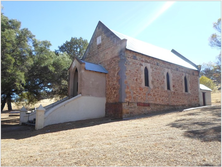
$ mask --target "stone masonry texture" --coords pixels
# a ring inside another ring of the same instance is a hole
[[[173,109],[184,108],[194,106],[198,106],[199,102],[199,85],[198,87],[199,72],[195,70],[188,69],[183,67],[159,60],[137,53],[132,51],[126,50],[126,81],[125,79],[126,88],[125,90],[126,94],[125,103],[123,103],[123,117],[131,116],[134,115],[145,114],[159,111],[163,111]],[[144,68],[148,67],[149,73],[150,87],[145,86],[144,75]],[[170,78],[171,90],[166,90],[166,72],[169,72]],[[188,77],[188,92],[185,92],[184,83],[184,76]]]

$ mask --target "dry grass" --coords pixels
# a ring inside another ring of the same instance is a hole
[[[105,118],[90,120],[66,123],[48,126],[36,132],[32,127],[26,126],[9,126],[9,124],[4,125],[5,121],[2,121],[1,160],[1,166],[39,166],[43,165],[48,166],[82,166],[102,166],[104,165],[108,166],[112,165],[123,166],[139,166],[137,165],[150,166],[211,166],[221,165],[221,106],[215,106],[196,110],[178,112],[174,112],[135,119],[123,120],[116,121]]]
[[[40,106],[40,103],[43,107],[55,102],[55,101],[59,100],[55,98],[52,99],[47,99],[41,100],[37,103],[36,104],[27,106],[25,104],[25,107],[31,108],[35,108],[36,106],[36,108]],[[12,109],[15,110],[20,110],[22,108],[23,104],[21,104],[17,105],[16,103],[12,103]],[[8,110],[7,104],[6,104],[3,110],[4,111]]]
[[[211,100],[212,104],[220,104],[221,102],[221,92],[214,92],[216,93],[211,93]]]

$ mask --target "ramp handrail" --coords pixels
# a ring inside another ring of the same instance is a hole
[[[48,111],[48,109],[53,107],[60,103],[65,101],[69,99],[68,95],[67,97],[64,98],[55,102],[44,107],[46,111],[47,109]]]

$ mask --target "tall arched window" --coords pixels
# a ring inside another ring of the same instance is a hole
[[[145,80],[145,86],[149,87],[149,73],[147,68],[146,66],[144,70]]]
[[[184,80],[184,84],[185,92],[188,92],[188,88],[187,79],[185,75]]]
[[[170,77],[168,71],[166,75],[167,85],[167,90],[170,90]]]

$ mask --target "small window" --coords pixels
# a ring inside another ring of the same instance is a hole
[[[145,86],[149,87],[149,73],[147,68],[146,66],[144,70],[145,80]]]
[[[166,75],[167,83],[167,90],[170,90],[170,77],[168,71]]]
[[[184,80],[185,93],[186,92],[188,92],[188,88],[187,79],[185,75]]]
[[[100,36],[98,37],[97,38],[97,45],[101,44],[101,36]]]

